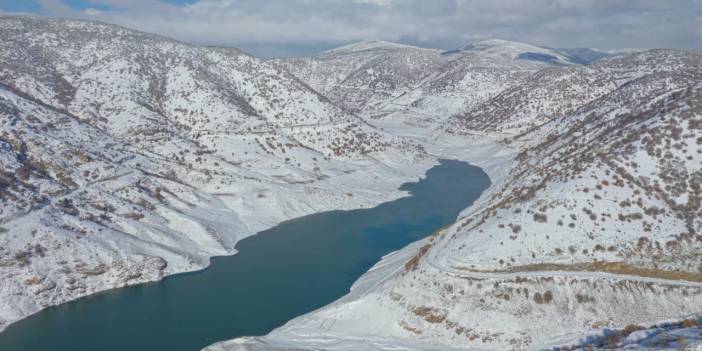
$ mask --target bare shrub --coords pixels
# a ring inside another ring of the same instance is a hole
[[[534,221],[541,223],[546,223],[547,221],[547,217],[545,214],[539,213],[534,213],[533,217],[534,219]]]

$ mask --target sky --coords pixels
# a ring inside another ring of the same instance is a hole
[[[489,38],[497,38],[553,47],[587,47],[608,50],[614,49],[681,48],[702,49],[702,0],[398,0],[0,0],[0,13],[26,13],[47,16],[100,20],[171,37],[194,44],[237,47],[262,57],[307,55],[360,40],[384,40],[432,48],[451,49]]]

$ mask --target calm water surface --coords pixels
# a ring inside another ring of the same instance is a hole
[[[245,335],[263,335],[293,318],[328,304],[346,294],[353,283],[385,254],[399,249],[454,221],[460,211],[470,205],[490,184],[488,176],[479,168],[463,162],[442,160],[441,164],[428,171],[426,177],[419,182],[404,184],[401,189],[411,191],[411,196],[383,204],[371,209],[326,212],[291,220],[239,242],[236,247],[240,253],[233,256],[214,258],[209,268],[202,271],[171,276],[158,282],[110,291],[48,309],[10,326],[0,336],[0,350],[73,351],[198,350],[215,342]]]

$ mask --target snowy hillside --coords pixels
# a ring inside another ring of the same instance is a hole
[[[535,84],[503,91],[492,107],[514,106],[511,119],[531,118],[529,128],[519,127],[524,133],[501,144],[518,152],[515,157],[504,158],[494,151],[463,155],[487,171],[495,185],[451,227],[385,258],[355,284],[350,294],[329,306],[298,318],[262,338],[244,338],[213,345],[212,350],[250,349],[401,350],[425,349],[434,350],[462,349],[517,350],[576,344],[588,334],[597,335],[607,328],[632,330],[664,320],[680,320],[699,313],[702,303],[701,247],[702,215],[702,52],[655,50],[600,62],[594,67],[549,68],[535,74]],[[466,125],[467,140],[480,140],[483,130],[472,130]],[[454,143],[463,138],[447,133],[439,142]]]
[[[356,43],[326,52],[314,57],[303,58],[275,59],[274,63],[284,68],[336,103],[373,120],[383,119],[377,123],[390,127],[399,122],[422,127],[441,123],[449,116],[488,99],[508,87],[517,84],[533,73],[545,67],[575,64],[568,57],[557,51],[520,43],[493,39],[470,45],[456,51],[446,52],[391,43],[373,41]]]
[[[518,134],[548,121],[554,116],[560,116],[573,111],[583,104],[593,100],[615,89],[616,86],[602,70],[596,67],[577,66],[565,69],[561,68],[553,68],[541,70],[531,75],[520,83],[475,106],[471,109],[452,116],[445,129],[450,133],[469,134],[481,131],[497,133]]]
[[[352,44],[325,52],[316,57],[298,58],[274,59],[273,63],[287,70],[336,103],[358,113],[362,113],[373,110],[388,100],[403,94],[420,83],[428,73],[433,71],[442,61],[440,50],[427,49],[379,41],[366,41]]]
[[[498,39],[491,39],[471,44],[470,44],[458,50],[458,52],[477,52],[504,59],[510,60],[514,60],[518,59],[549,63],[559,65],[569,65],[574,63],[569,57],[556,50],[539,47],[523,43]]]
[[[0,52],[0,155],[3,171],[0,181],[0,278],[0,327],[45,307],[106,289],[158,279],[165,275],[206,267],[209,256],[233,253],[236,241],[287,219],[325,210],[367,207],[402,195],[398,186],[423,174],[435,161],[416,143],[386,134],[336,106],[291,75],[238,50],[195,47],[153,35],[98,23],[30,17],[0,17],[0,36],[4,48]]]
[[[445,130],[451,133],[464,134],[472,134],[477,131],[512,135],[519,134],[543,124],[556,117],[572,113],[580,107],[603,96],[626,84],[634,84],[638,78],[655,73],[668,74],[692,80],[699,78],[700,70],[699,54],[673,50],[645,52],[604,60],[589,66],[577,66],[566,68],[551,68],[538,71],[518,84],[501,92],[492,98],[472,108],[452,116]]]
[[[0,59],[1,65],[0,78],[4,83],[28,94],[41,101],[69,112],[112,134],[149,147],[159,147],[162,139],[187,138],[203,142],[214,134],[244,134],[259,133],[275,139],[274,144],[287,144],[286,136],[302,146],[326,148],[325,155],[330,155],[331,148],[324,139],[338,138],[340,143],[364,144],[369,150],[380,150],[392,143],[404,148],[401,142],[367,129],[360,120],[333,105],[292,76],[258,59],[237,51],[194,47],[166,39],[117,27],[94,23],[47,19],[5,17],[0,25],[0,34],[6,40]],[[365,148],[344,149],[345,156],[353,158],[361,155]],[[299,127],[309,127],[321,137],[304,136]],[[352,129],[362,131],[363,140],[352,133]],[[330,126],[334,131],[334,136],[326,135]]]
[[[211,256],[233,254],[236,241],[288,219],[320,211],[367,207],[402,196],[398,185],[419,177],[441,157],[468,161],[486,170],[493,185],[450,226],[385,258],[356,282],[350,294],[326,307],[293,320],[266,336],[243,338],[212,345],[211,350],[360,350],[541,349],[557,345],[577,345],[588,335],[596,347],[633,345],[647,337],[639,325],[668,331],[660,321],[672,321],[677,334],[693,334],[700,324],[682,321],[700,312],[702,301],[702,52],[659,49],[610,57],[588,65],[579,64],[601,55],[594,51],[554,49],[494,39],[447,52],[379,41],[363,41],[306,58],[261,60],[235,49],[199,47],[117,26],[82,21],[2,16],[0,22],[0,247],[0,328],[43,308],[103,290],[160,279],[167,275],[206,267]],[[600,336],[608,329],[620,329],[617,340]]]

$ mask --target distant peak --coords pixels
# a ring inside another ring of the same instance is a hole
[[[494,45],[492,46],[499,45],[505,45],[514,44],[516,43],[521,44],[521,43],[513,41],[501,39],[499,38],[492,38],[484,40],[483,40],[477,43],[477,44],[484,45]]]
[[[511,60],[520,59],[520,60],[537,61],[549,64],[568,65],[573,63],[567,56],[555,50],[519,42],[493,38],[466,45],[457,51],[460,52],[479,52],[479,53]]]
[[[461,48],[462,51],[481,51],[498,48],[504,48],[508,47],[513,48],[527,48],[532,49],[530,48],[540,49],[539,47],[524,43],[520,42],[505,40],[496,38],[492,38],[469,44]]]
[[[407,48],[416,49],[420,49],[420,48],[413,46],[386,41],[378,40],[365,40],[346,45],[333,49],[324,52],[323,54],[336,54],[345,53],[358,52],[376,49],[409,49]]]

